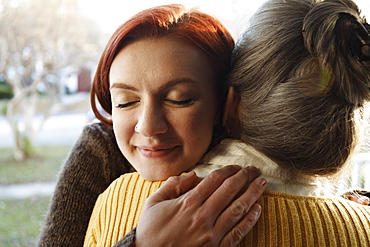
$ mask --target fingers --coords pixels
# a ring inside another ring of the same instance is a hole
[[[234,199],[237,194],[244,188],[247,188],[252,181],[259,175],[258,169],[254,167],[247,167],[238,171],[234,176],[227,178],[224,182],[209,198],[205,203],[205,205],[209,204],[211,211],[210,213],[218,216]],[[235,203],[235,210],[243,209],[244,207],[246,213],[254,202],[256,197],[253,195],[252,200],[247,200],[248,204],[245,205],[244,201],[237,201],[237,206]]]
[[[229,165],[231,166],[226,166],[217,170],[214,171],[205,178],[197,185],[193,191],[191,191],[192,196],[194,196],[202,203],[208,199],[221,185],[228,178],[234,175],[240,171],[242,167],[234,165]]]
[[[193,184],[196,179],[196,174],[192,171],[182,176],[174,176],[169,178],[154,194],[147,199],[147,204],[154,204],[167,200],[173,199],[178,197],[192,188]]]
[[[353,201],[362,205],[368,206],[370,203],[370,199],[368,197],[360,195],[353,195],[349,197],[349,200]]]
[[[240,242],[249,232],[257,222],[261,214],[261,206],[256,203],[252,205],[252,206],[248,212],[240,222],[225,236],[220,245],[221,247],[225,246],[226,247],[235,246],[240,243]]]
[[[219,217],[215,225],[215,232],[221,236],[225,236],[223,241],[229,243],[233,241],[238,241],[238,236],[244,237],[251,229],[257,221],[259,217],[260,211],[260,206],[255,203],[262,194],[266,188],[267,184],[266,179],[258,177],[249,186],[247,190],[228,207]]]
[[[177,176],[169,178],[165,184],[150,197],[147,200],[137,228],[137,237],[145,236],[144,239],[148,239],[148,233],[151,233],[157,240],[164,236],[161,246],[168,244],[170,239],[183,243],[189,241],[189,237],[195,241],[191,246],[235,246],[247,234],[257,221],[260,215],[261,210],[259,205],[255,203],[266,187],[266,181],[261,178],[253,179],[260,174],[257,169],[252,167],[242,169],[238,166],[227,166],[211,173],[195,187],[193,187],[195,181],[197,181],[195,173],[191,172],[183,176]],[[169,233],[169,236],[162,234],[158,235],[158,227],[162,228],[161,233]],[[151,220],[154,216],[156,220]]]
[[[366,196],[360,196],[359,199],[359,203],[363,205],[368,206],[370,203],[370,198],[369,198]]]

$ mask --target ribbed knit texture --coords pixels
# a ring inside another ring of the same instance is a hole
[[[96,200],[101,193],[116,179],[121,175],[130,171],[131,167],[120,151],[116,143],[112,129],[102,124],[92,124],[85,127],[80,137],[69,154],[59,178],[52,200],[46,221],[41,234],[39,242],[39,246],[71,246],[75,247],[79,246],[83,246],[84,239],[91,214]]]
[[[262,207],[261,217],[257,224],[239,246],[256,247],[295,247],[346,246],[350,247],[355,246],[370,247],[370,207],[360,205],[339,197],[328,198],[300,196],[292,195],[279,192],[266,191],[258,201]],[[125,174],[115,181],[99,198],[94,209],[85,240],[85,246],[112,246],[121,238],[135,227],[139,219],[146,198],[157,190],[164,182],[148,182],[141,179],[138,173]]]
[[[370,246],[370,207],[364,206],[358,204],[339,197],[329,198],[298,196],[278,192],[266,191],[258,201],[262,207],[262,215],[256,226],[252,230],[240,246],[262,246],[266,247],[287,246],[305,246],[309,247],[326,246],[346,246],[350,247],[359,246],[367,247]]]
[[[158,189],[165,181],[149,182],[141,178],[141,176],[137,173],[129,173],[122,176],[111,184],[107,190],[99,196],[92,214],[86,236],[84,246],[112,246],[133,229],[137,224],[146,199]]]

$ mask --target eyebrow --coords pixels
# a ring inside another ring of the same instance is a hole
[[[134,91],[138,91],[138,89],[136,89],[136,88],[125,83],[119,82],[114,82],[110,87],[110,89],[116,88],[121,89],[131,90]]]
[[[182,78],[176,78],[178,79],[168,81],[167,83],[159,88],[161,90],[169,88],[175,86],[175,85],[184,83],[188,84],[200,84],[200,82],[193,79],[191,78],[186,77]],[[120,89],[124,89],[134,91],[138,91],[138,89],[133,86],[127,84],[122,82],[115,82],[111,85],[110,89],[116,88]]]

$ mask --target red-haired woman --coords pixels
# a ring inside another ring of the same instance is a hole
[[[194,187],[196,176],[192,171],[185,176],[174,177],[194,167],[202,156],[217,142],[223,112],[224,82],[229,71],[234,42],[231,36],[218,20],[199,11],[186,9],[180,5],[166,5],[145,10],[139,13],[118,28],[109,41],[101,57],[92,86],[91,98],[93,110],[100,121],[113,130],[119,148],[125,158],[111,159],[111,152],[101,155],[100,150],[116,145],[112,139],[91,147],[92,157],[81,157],[84,150],[82,140],[68,159],[73,161],[65,167],[57,187],[40,245],[58,244],[78,246],[82,244],[80,237],[85,234],[89,218],[96,199],[114,179],[130,170],[130,164],[139,172],[119,178],[113,185],[124,183],[127,176],[138,176],[147,181],[165,180],[172,177],[150,200],[137,227],[136,236],[133,230],[117,244],[130,245],[134,240],[137,246],[191,245],[234,246],[244,237],[259,218],[260,207],[255,202],[266,186],[264,179],[257,179],[248,185],[259,174],[255,168],[243,169],[236,166],[230,166],[214,172]],[[112,223],[113,228],[102,229],[108,236],[98,235],[108,245],[114,244],[126,233]],[[133,192],[133,196],[146,198],[149,194],[137,190],[133,178],[125,189]],[[96,97],[102,107],[113,118],[107,119],[96,110]],[[135,199],[122,194],[116,199],[125,202]],[[87,244],[97,244],[97,235],[87,238]],[[112,203],[112,212],[119,212],[121,203]],[[94,160],[95,156],[104,157],[103,163]],[[109,221],[111,216],[109,212],[104,216]],[[248,189],[240,195],[240,191],[249,185]],[[124,220],[116,225],[127,224]]]

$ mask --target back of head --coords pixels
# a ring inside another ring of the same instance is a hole
[[[283,167],[294,172],[302,172],[308,174],[328,175],[337,172],[346,162],[356,143],[356,123],[354,116],[370,98],[370,80],[369,27],[364,18],[360,18],[357,6],[350,0],[270,0],[261,7],[251,20],[250,26],[244,34],[236,49],[234,69],[231,73],[227,86],[234,86],[241,97],[241,110],[242,140],[253,146]]]

